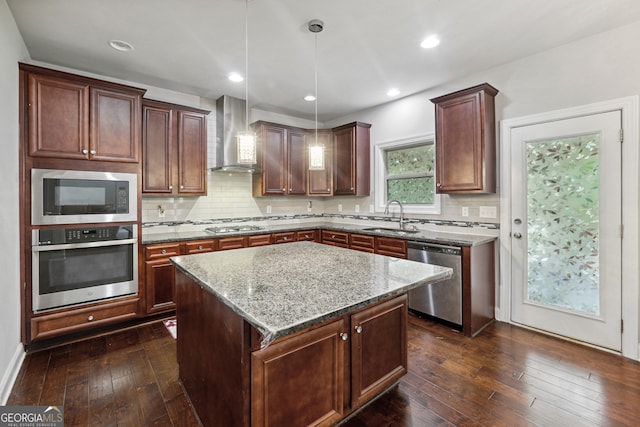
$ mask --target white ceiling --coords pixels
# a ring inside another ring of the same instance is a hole
[[[432,88],[445,82],[629,23],[640,20],[640,0],[249,0],[249,105],[254,107],[304,118],[314,118],[314,103],[302,101],[303,96],[314,91],[314,35],[307,30],[308,20],[316,18],[324,21],[324,31],[317,35],[318,55],[318,114],[321,122],[389,101],[386,92],[391,86],[400,89],[400,97]],[[7,0],[33,60],[215,99],[224,94],[244,98],[244,83],[231,83],[226,76],[232,71],[245,72],[245,0]],[[428,51],[418,46],[423,37],[436,33],[443,40],[437,48]],[[135,51],[124,53],[110,48],[108,42],[114,38],[134,44]]]

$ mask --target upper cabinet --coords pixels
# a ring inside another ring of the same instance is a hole
[[[370,192],[370,124],[355,122],[332,129],[334,138],[333,191],[334,195],[368,196]]]
[[[29,156],[38,157],[137,163],[139,160],[139,146],[141,98],[145,90],[20,63],[20,70],[25,76],[27,99],[26,111],[28,146]]]
[[[430,100],[435,104],[436,134],[436,193],[467,194],[481,194],[496,193],[496,167],[495,112],[494,99],[499,90],[486,83]]]
[[[142,178],[143,194],[151,196],[156,195],[169,196],[174,195],[193,196],[206,194],[207,172],[207,135],[206,117],[210,111],[144,99],[143,104],[142,141],[143,151]]]
[[[253,175],[253,190],[254,196],[307,195],[307,148],[306,144],[307,130],[271,123],[259,121],[252,125],[257,134],[258,146],[258,164],[259,172]]]

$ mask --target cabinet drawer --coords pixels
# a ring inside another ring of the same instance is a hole
[[[245,237],[226,237],[218,240],[218,250],[225,250],[241,248],[245,247]]]
[[[149,245],[145,247],[145,257],[147,260],[161,258],[168,258],[168,257],[180,255],[180,244],[159,244]]]
[[[202,240],[200,241],[187,242],[185,246],[186,248],[186,254],[192,254],[208,252],[215,251],[216,249],[216,240]]]
[[[358,234],[350,234],[350,248],[353,249],[373,253],[375,249],[375,237],[373,236]]]
[[[348,247],[349,237],[349,233],[345,232],[332,231],[328,230],[322,230],[322,243],[338,246],[344,247]]]
[[[378,254],[396,257],[401,258],[407,258],[407,241],[402,239],[398,239],[385,237],[376,237],[376,253]]]
[[[266,245],[268,245],[272,243],[271,234],[266,234],[264,235],[253,235],[247,236],[247,246],[250,247]]]
[[[32,340],[41,339],[83,330],[100,326],[132,319],[137,316],[138,302],[138,298],[95,306],[77,309],[31,318],[31,336]]]
[[[317,239],[317,230],[306,230],[304,231],[297,231],[296,234],[296,241],[316,241]]]
[[[294,242],[295,240],[295,232],[283,232],[281,233],[274,233],[274,243],[285,243]]]

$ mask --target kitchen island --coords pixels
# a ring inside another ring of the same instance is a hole
[[[407,312],[406,293],[409,289],[450,277],[451,269],[309,242],[284,244],[176,257],[170,259],[176,266],[176,290],[178,326],[177,344],[180,379],[204,425],[246,426],[279,425],[333,425],[387,389],[406,373],[407,341],[406,334]]]

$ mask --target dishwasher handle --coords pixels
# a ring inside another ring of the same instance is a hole
[[[430,252],[442,253],[452,255],[462,255],[462,250],[460,247],[444,245],[432,243],[421,242],[413,241],[408,241],[408,249],[412,249]]]

